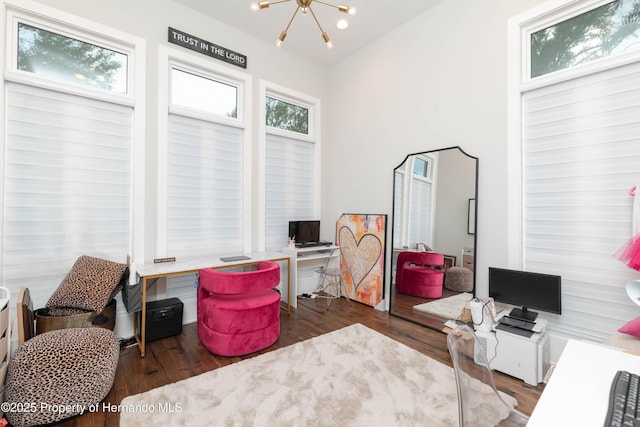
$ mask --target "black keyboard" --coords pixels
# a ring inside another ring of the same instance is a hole
[[[324,246],[330,246],[331,244],[330,242],[326,242],[320,241],[318,242],[313,242],[297,243],[294,245],[298,248],[306,248]]]
[[[640,412],[638,409],[640,402],[638,397],[639,375],[630,373],[626,371],[618,371],[613,379],[610,392],[608,410],[604,426],[606,427],[613,426],[620,427],[625,426],[636,427],[640,427]]]

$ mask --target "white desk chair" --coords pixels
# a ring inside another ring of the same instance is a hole
[[[313,294],[317,295],[317,298],[323,298],[327,299],[327,307],[330,305],[333,298],[339,298],[343,295],[347,300],[350,303],[346,290],[342,281],[342,274],[341,267],[331,267],[329,266],[337,250],[340,255],[340,248],[334,248],[325,263],[325,265],[316,269],[315,272],[319,274],[319,284]],[[338,262],[340,263],[339,255],[338,257]]]
[[[478,381],[493,389],[491,405],[499,410],[506,417],[496,425],[513,427],[526,426],[529,418],[518,411],[506,402],[496,389],[491,370],[484,350],[481,346],[472,328],[466,325],[458,325],[448,334],[447,343],[453,364],[458,396],[459,427],[473,427],[481,425],[483,420],[477,419],[483,414],[474,412],[473,404],[477,404]]]

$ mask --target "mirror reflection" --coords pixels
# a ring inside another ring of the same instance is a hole
[[[424,310],[425,303],[464,293],[474,294],[475,286],[476,208],[478,159],[465,153],[459,146],[408,155],[402,164],[394,169],[393,221],[392,230],[393,250],[391,274],[390,314],[441,330],[447,317],[443,314],[437,315]]]

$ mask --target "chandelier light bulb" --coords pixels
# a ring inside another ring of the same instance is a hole
[[[283,30],[278,38],[277,43],[276,43],[278,47],[280,47],[284,41],[287,35],[287,32]]]
[[[348,28],[349,24],[345,19],[342,19],[337,22],[336,27],[341,30]]]
[[[326,32],[322,32],[322,37],[324,40],[328,48],[332,48],[332,43],[327,33]]]
[[[268,1],[263,1],[259,2],[254,2],[250,4],[250,7],[252,11],[256,11],[267,8],[270,6],[270,2]]]
[[[337,7],[340,12],[346,13],[353,16],[354,15],[356,14],[356,9],[357,8],[346,5],[341,4],[337,6]]]

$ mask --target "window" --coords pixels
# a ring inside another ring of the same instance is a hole
[[[409,192],[410,196],[408,206],[410,218],[409,225],[409,247],[414,247],[418,243],[425,243],[432,247],[433,245],[432,225],[433,219],[432,210],[435,204],[434,200],[432,176],[431,175],[431,167],[436,159],[429,157],[420,157],[416,156],[413,160],[413,173],[411,179]]]
[[[288,227],[289,221],[319,219],[320,211],[319,207],[320,189],[319,176],[320,166],[320,137],[313,129],[319,129],[319,100],[273,85],[262,84],[262,91],[265,102],[265,175],[264,179],[265,209],[265,248],[269,251],[279,251],[287,245]],[[331,223],[321,227],[334,227]]]
[[[243,252],[243,184],[244,180],[243,159],[243,130],[238,128],[176,114],[171,114],[169,118],[168,186],[167,191],[169,203],[167,212],[168,218],[168,256],[183,257],[195,257],[203,253]]]
[[[242,83],[228,76],[216,74],[215,70],[203,68],[204,64],[195,64],[176,58],[170,62],[170,99],[168,119],[168,135],[166,153],[166,183],[166,253],[161,256],[183,257],[196,256],[203,253],[219,253],[240,252],[244,251],[245,215],[245,190],[248,171],[244,169],[246,156],[244,128],[237,118],[243,114],[239,110],[238,95],[241,91]]]
[[[238,101],[238,88],[234,85],[212,79],[173,67],[171,70],[171,101],[172,105],[177,105],[218,115],[233,118],[237,118]]]
[[[640,50],[630,51],[624,63],[619,63],[613,55],[603,57],[600,46],[593,50],[601,59],[597,66],[578,72],[580,61],[566,61],[568,69],[561,75],[538,81],[518,82],[511,87],[518,87],[510,111],[518,111],[517,117],[513,117],[510,147],[511,165],[519,165],[520,184],[512,187],[510,193],[512,243],[508,251],[519,256],[510,261],[513,267],[562,276],[563,312],[561,316],[544,314],[553,330],[582,338],[599,340],[609,335],[635,314],[635,308],[625,294],[624,283],[638,276],[612,256],[631,236],[632,200],[626,191],[638,180],[640,157],[640,120]],[[598,7],[602,2],[567,2],[567,7],[537,18],[526,16],[516,18],[522,39],[537,33],[530,28],[572,26],[580,34],[599,34],[595,25],[590,32],[584,29],[601,19],[608,19],[624,10],[629,19],[633,18],[625,0]]]
[[[394,197],[393,208],[394,210],[393,215],[394,219],[393,224],[393,248],[397,249],[399,248],[408,247],[408,242],[406,243],[405,231],[403,225],[407,223],[407,219],[405,216],[406,209],[404,205],[405,195],[404,197],[405,179],[404,181],[405,172],[403,168],[397,168],[394,172]]]
[[[35,304],[42,306],[79,256],[86,254],[125,263],[127,255],[144,256],[133,251],[139,246],[132,236],[133,225],[140,217],[134,209],[134,193],[141,189],[139,175],[132,170],[134,161],[143,165],[143,138],[136,142],[135,137],[143,134],[141,115],[135,108],[136,95],[133,90],[138,58],[145,58],[144,43],[134,37],[103,29],[99,35],[94,25],[88,25],[89,31],[65,22],[80,22],[73,17],[51,10],[32,16],[24,10],[15,11],[8,7],[4,50],[10,53],[4,72],[4,96],[7,108],[3,117],[5,132],[2,161],[4,209],[1,216],[3,230],[2,259],[3,284],[17,295],[20,286],[29,285]],[[38,17],[47,15],[51,20]]]
[[[316,208],[315,146],[312,142],[301,141],[272,134],[267,134],[266,163],[267,167],[266,184],[266,226],[267,232],[266,249],[276,251],[286,246],[289,221],[298,220],[310,220],[317,219]]]
[[[530,74],[532,78],[556,71],[632,50],[640,48],[640,4],[635,0],[616,0],[536,31],[532,33],[530,38],[531,64]]]
[[[50,31],[20,22],[18,23],[17,68],[19,70],[50,77],[59,80],[120,93],[127,93],[127,79],[128,55]]]
[[[428,177],[430,172],[429,166],[429,162],[425,159],[418,157],[416,157],[414,161],[413,172],[414,175],[422,177]]]
[[[431,247],[433,246],[433,210],[435,209],[433,173],[438,158],[421,154],[420,156],[410,156],[404,164],[395,170],[395,198],[394,205],[399,210],[393,214],[398,218],[404,218],[394,223],[405,225],[403,229],[394,229],[394,247],[399,248],[404,247],[415,248],[417,243],[424,243]]]
[[[299,133],[309,135],[309,109],[303,106],[298,105],[268,96],[266,96],[266,122],[267,126]]]
[[[251,142],[245,128],[250,118],[250,76],[234,71],[223,65],[214,64],[209,59],[175,49],[160,46],[159,65],[160,133],[158,143],[158,178],[157,247],[155,257],[195,258],[207,254],[225,255],[251,251]],[[156,286],[153,290],[169,297],[177,297],[185,302],[185,307],[195,307],[195,284],[198,275],[192,274],[166,278],[166,287]],[[195,318],[195,312],[187,312],[186,317]]]

